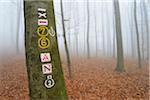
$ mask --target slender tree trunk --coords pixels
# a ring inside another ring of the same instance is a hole
[[[77,32],[74,34],[77,34],[77,35],[75,35],[76,42],[76,50],[77,58],[79,56],[78,45],[78,35]]]
[[[116,58],[116,35],[115,22],[115,17],[113,20],[113,58]]]
[[[128,46],[129,47],[125,49],[126,53],[124,57],[125,59],[129,57],[130,53],[130,47],[129,43],[132,43],[130,41],[126,41],[126,43]],[[126,20],[124,24],[126,27],[128,24],[128,22]],[[127,39],[131,38],[129,36],[129,34],[126,34]],[[127,14],[125,14],[124,17],[128,18]]]
[[[116,31],[115,27],[116,25],[115,21],[115,17],[114,15],[113,18],[113,58],[116,58]],[[115,16],[115,8],[114,10],[113,8],[114,12],[113,10]]]
[[[20,17],[21,13],[21,3],[19,2],[17,10],[18,10],[17,21],[17,29],[16,42],[16,53],[19,53],[19,33],[20,21],[21,15]]]
[[[30,100],[67,100],[67,98],[64,80],[63,73],[61,65],[60,57],[58,48],[58,44],[57,40],[55,20],[54,11],[53,0],[35,0],[37,1],[30,0],[26,0],[24,1],[25,17],[25,43],[26,55],[27,73],[28,71],[29,88]],[[55,30],[53,32],[49,32],[50,28]]]
[[[72,54],[71,49],[71,28],[70,30],[71,26],[71,16],[72,12],[71,14],[72,8],[72,2],[70,2],[69,11],[69,20],[68,24],[69,22],[68,26],[69,24],[68,29],[68,44],[70,48],[69,47],[70,54]]]
[[[116,30],[116,34],[117,44],[117,65],[116,70],[120,72],[126,71],[124,69],[124,61],[123,50],[122,35],[121,24],[120,11],[119,4],[118,0],[114,0],[114,4],[115,14]]]
[[[143,22],[144,18],[144,16],[142,10],[143,10],[142,7],[142,3],[141,1],[140,8],[141,17],[142,21],[141,19],[141,26],[140,24],[141,28],[141,35],[142,39],[141,37],[142,41],[141,39],[142,45],[142,49],[141,47],[142,55],[141,53],[142,57],[141,59],[143,60],[141,62],[143,67],[144,64],[145,56],[144,46],[145,47],[144,35],[145,36],[144,28],[145,30],[144,26],[145,28],[145,23]]]
[[[144,1],[142,1],[143,3],[143,7],[144,9],[143,10],[145,17],[146,31],[147,33],[147,60],[149,60],[149,35],[148,34],[150,34],[149,29],[150,27],[148,21],[149,23],[148,14],[147,15],[148,11],[146,8],[146,5]]]
[[[111,48],[110,50],[111,46],[111,35],[110,28],[111,30],[110,25],[110,21],[108,11],[109,13],[108,8],[106,8],[106,10],[107,22],[106,27],[107,25],[107,34],[106,32],[107,36],[107,56],[110,57],[111,55]]]
[[[61,9],[61,13],[62,21],[63,35],[65,48],[67,60],[67,63],[69,76],[70,80],[72,78],[72,74],[71,65],[70,56],[68,46],[66,38],[66,32],[64,20],[64,13],[63,8],[63,4],[62,0],[60,1]]]
[[[78,58],[79,55],[78,42],[79,31],[78,27],[79,23],[79,19],[78,8],[78,3],[76,1],[76,5],[75,9],[76,11],[75,16],[76,14],[75,21],[75,25],[77,25],[75,29],[75,38],[76,40],[75,39],[76,43],[76,53]]]
[[[134,47],[135,49],[134,42],[134,37],[133,24],[134,23],[133,20],[132,12],[131,12],[128,14],[132,16],[128,16],[129,21],[129,25],[131,34],[131,43],[132,41],[131,46],[131,55],[134,59],[135,55],[135,52]],[[131,11],[134,11],[132,9],[131,7]],[[130,21],[130,19],[131,19],[131,20]]]
[[[86,23],[84,23],[84,54],[85,58],[87,54],[86,45]],[[85,16],[84,22],[86,22],[86,7],[85,5],[84,12],[84,18]]]
[[[87,0],[87,57],[90,58],[90,46],[89,39],[90,25],[90,14],[89,9],[90,11],[89,6],[89,0]]]
[[[103,54],[105,57],[106,52],[105,47],[105,33],[104,24],[105,26],[104,21],[104,5],[102,5],[102,14],[101,18],[102,24],[102,33],[103,37],[102,35],[103,39]],[[104,0],[102,0],[102,1],[103,1]]]
[[[135,26],[136,36],[137,40],[137,44],[138,58],[138,65],[140,69],[142,66],[141,62],[141,58],[140,45],[139,36],[139,32],[138,27],[137,18],[136,13],[137,15],[136,6],[137,8],[136,4],[136,0],[134,0],[134,14]]]
[[[96,9],[94,13],[95,23],[95,37],[96,49],[96,58],[98,55],[98,41],[97,28],[97,20],[96,13]]]

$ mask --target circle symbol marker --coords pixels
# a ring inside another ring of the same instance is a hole
[[[41,37],[38,41],[38,46],[43,49],[45,49],[49,47],[50,45],[50,40],[49,39],[45,37]]]
[[[39,36],[48,36],[48,28],[45,26],[42,26],[38,27],[38,28],[37,32]]]
[[[49,89],[52,88],[55,84],[54,80],[52,79],[52,75],[48,75],[50,76],[47,76],[47,79],[44,83],[45,87]]]

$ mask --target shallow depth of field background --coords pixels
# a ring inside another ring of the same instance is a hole
[[[124,60],[125,72],[119,73],[115,71],[117,61],[116,60],[117,55],[116,40],[116,35],[114,16],[114,9],[113,0],[88,0],[89,2],[88,4],[86,0],[63,0],[63,4],[64,12],[66,33],[72,67],[72,72],[73,76],[71,80],[67,79],[68,73],[66,55],[64,46],[64,42],[62,28],[62,23],[60,5],[60,0],[54,0],[54,6],[56,22],[57,32],[58,41],[62,64],[64,71],[67,90],[69,100],[148,100],[149,95],[149,58],[148,60],[149,54],[149,47],[150,27],[150,4],[149,0],[136,0],[137,8],[136,6],[137,13],[136,15],[137,19],[139,35],[141,59],[142,59],[142,69],[138,68],[138,62],[137,43],[135,27],[134,14],[134,0],[119,0],[120,8],[122,31],[123,42]],[[23,4],[23,0],[0,0],[0,66],[0,100],[29,100],[28,93],[28,85],[26,69],[25,61],[24,38],[24,21]],[[87,57],[87,31],[89,34],[90,58]],[[87,27],[89,23],[89,30]],[[89,22],[86,20],[89,18]],[[89,10],[87,9],[89,6]]]

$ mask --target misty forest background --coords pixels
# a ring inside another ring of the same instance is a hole
[[[120,61],[124,59],[136,59],[139,63],[139,67],[142,67],[143,62],[148,60],[149,52],[149,43],[150,19],[149,21],[150,15],[149,11],[150,9],[150,2],[147,0],[126,0],[128,1],[120,0],[107,0],[93,1],[95,2],[89,0],[85,1],[81,1],[77,0],[76,1],[66,0],[63,3],[59,0],[54,0],[57,33],[61,55],[68,55],[67,58],[69,59],[73,57],[83,58],[102,57],[106,57],[117,58],[117,54],[120,55]],[[15,53],[24,52],[24,29],[23,0],[12,0],[14,1],[9,0],[5,1],[6,0],[0,0],[0,7],[1,11],[0,12],[1,16],[0,21],[4,24],[0,24],[0,43],[1,47],[0,52],[1,57]],[[117,53],[117,51],[117,47],[121,47],[119,48]],[[120,38],[119,36],[120,33]]]
[[[149,48],[150,26],[150,0],[53,0],[54,2],[55,18],[56,22],[58,45],[62,63],[65,74],[66,85],[68,94],[70,99],[77,100],[87,100],[86,97],[90,100],[90,96],[97,98],[92,100],[101,100],[105,99],[112,100],[107,97],[117,97],[113,100],[124,100],[124,98],[134,100],[133,98],[142,98],[143,100],[147,100],[148,94],[148,90],[149,86],[148,83],[149,75],[148,77],[149,57]],[[23,0],[0,0],[0,64],[3,62],[9,62],[8,58],[14,58],[19,55],[23,56],[25,59],[24,34],[24,15]],[[16,60],[21,62],[19,64],[18,73],[26,73],[19,70],[24,67],[21,67],[20,65],[25,64],[20,60]],[[128,74],[117,74],[117,72],[124,72]],[[25,74],[20,74],[27,80]],[[89,85],[84,85],[88,82],[92,83]],[[4,69],[3,65],[0,69]],[[21,80],[19,77],[17,80]],[[74,79],[71,82],[70,79]],[[104,98],[102,99],[97,99],[98,98]]]

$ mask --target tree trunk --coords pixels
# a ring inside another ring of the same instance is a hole
[[[20,17],[21,13],[21,1],[20,1],[17,8],[18,12],[17,17],[18,21],[17,19],[17,29],[16,42],[16,52],[18,55],[19,51],[19,33],[20,21],[21,15]]]
[[[104,21],[105,20],[104,17],[105,17],[104,14],[104,5],[102,5],[102,14],[101,18],[102,24],[102,33],[103,37],[102,35],[103,39],[103,56],[107,55],[106,54],[105,43],[105,33],[104,24],[105,26]],[[104,1],[102,0],[102,4]]]
[[[150,27],[148,21],[149,23],[148,14],[147,15],[148,11],[146,8],[146,4],[145,3],[147,2],[142,1],[143,3],[143,7],[144,9],[143,10],[145,17],[146,30],[147,34],[146,34],[147,36],[147,60],[149,60],[149,35],[148,34],[150,34],[149,29]]]
[[[85,24],[86,23],[86,17],[88,17],[86,16],[86,6],[84,7],[84,17],[85,19],[84,19],[84,22],[85,22],[84,24],[84,56],[86,58],[86,55],[87,55],[87,50],[86,50],[86,31],[87,29],[86,29],[86,24]],[[85,4],[86,5],[86,4]]]
[[[137,44],[138,58],[138,65],[140,69],[142,67],[141,58],[140,45],[139,36],[139,32],[138,27],[137,18],[136,13],[137,15],[136,6],[136,0],[134,0],[134,14],[135,26],[136,36],[137,40]]]
[[[144,64],[145,57],[145,53],[144,48],[146,43],[145,42],[145,38],[144,40],[145,32],[144,31],[145,27],[144,29],[145,25],[145,24],[143,20],[145,20],[144,17],[144,15],[142,11],[143,10],[142,5],[142,1],[140,5],[140,8],[141,20],[142,18],[141,22],[140,27],[141,25],[141,47],[142,45],[141,52],[142,50],[141,55],[142,57],[141,58],[142,62],[141,60],[142,65],[141,63],[142,67]]]
[[[66,54],[67,60],[68,72],[70,80],[72,77],[71,68],[71,64],[69,51],[67,42],[66,37],[66,32],[64,20],[64,13],[63,8],[63,4],[62,0],[60,1],[61,11],[62,22],[63,34],[64,42]]]
[[[116,58],[116,31],[115,27],[116,25],[115,21],[115,17],[114,15],[113,18],[113,58]],[[113,12],[115,16],[115,14],[115,9],[113,9]]]
[[[98,55],[98,41],[97,28],[97,22],[96,11],[96,9],[94,13],[95,25],[95,37],[96,49],[96,58]]]
[[[71,14],[72,8],[72,2],[70,2],[69,11],[70,9],[69,13],[69,17],[68,26],[68,45],[70,48],[69,47],[70,54],[73,54],[71,52],[72,49],[71,48],[71,18],[72,14],[71,16],[72,12]],[[71,56],[72,55],[70,55],[70,56]]]
[[[133,25],[134,21],[133,20],[133,12],[132,14],[133,8],[132,10],[133,6],[130,11],[132,12],[128,12],[130,13],[128,14],[132,16],[128,16],[129,24],[131,35],[131,43],[132,41],[131,46],[131,55],[133,59],[135,56],[135,52],[134,47],[135,49],[134,40],[134,33],[133,28],[134,30]],[[129,20],[130,19],[132,20]]]
[[[116,26],[115,21],[115,16],[113,19],[113,58],[116,58],[116,33],[115,24]]]
[[[76,46],[76,50],[77,58],[79,56],[79,52],[78,45],[79,41],[78,43],[79,30],[78,27],[80,18],[79,20],[79,12],[78,7],[78,3],[77,1],[75,7],[76,5],[75,9],[75,13],[76,11],[75,16],[76,16],[74,22],[75,20],[74,24],[75,22],[75,36]]]
[[[107,32],[106,30],[107,34],[106,32],[107,36],[107,48],[106,46],[107,50],[106,48],[107,54],[107,56],[110,57],[111,55],[111,48],[110,50],[111,46],[111,33],[110,29],[111,31],[110,24],[109,13],[108,15],[109,11],[107,7],[106,9],[106,13],[107,19],[106,23],[107,21],[106,27],[107,25]]]
[[[123,51],[122,36],[121,24],[120,11],[119,4],[118,0],[114,0],[114,4],[115,14],[115,18],[116,28],[116,32],[117,46],[117,65],[116,70],[120,72],[126,71],[124,69],[124,60]]]
[[[87,57],[90,58],[90,48],[89,37],[90,25],[90,18],[89,5],[89,0],[87,0]]]
[[[59,53],[58,48],[57,36],[55,32],[56,30],[53,1],[51,0],[43,0],[45,1],[39,0],[34,1],[32,0],[25,0],[24,4],[25,6],[25,42],[26,56],[26,60],[28,76],[29,84],[30,100],[67,100],[67,98],[65,86],[63,73],[61,65],[60,57]],[[54,29],[54,30],[53,32],[52,29]]]

